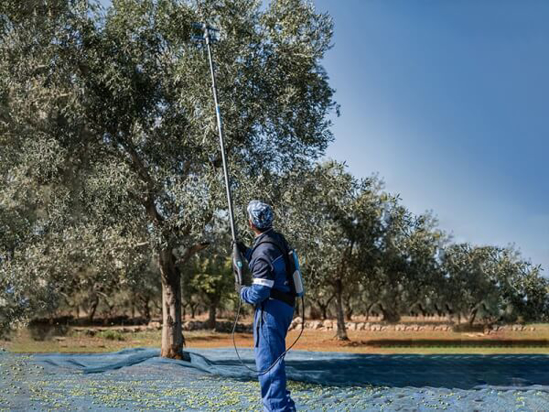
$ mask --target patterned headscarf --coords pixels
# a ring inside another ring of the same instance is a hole
[[[267,229],[271,227],[273,222],[274,217],[272,209],[269,205],[258,200],[252,200],[249,204],[247,208],[248,215],[254,226],[261,230]]]

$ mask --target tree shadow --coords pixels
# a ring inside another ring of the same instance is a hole
[[[412,348],[419,347],[508,347],[549,347],[549,339],[486,339],[484,338],[475,340],[469,339],[381,339],[354,341],[348,345],[351,346],[393,347],[408,347]]]
[[[549,390],[549,356],[545,355],[373,355],[306,352],[307,356],[294,352],[285,362],[288,379],[303,382],[328,386],[374,386],[397,387],[429,387],[455,389],[480,389],[487,386],[509,389],[522,389],[538,385],[548,387],[538,389]],[[199,369],[218,375],[236,378],[256,378],[247,369],[231,356],[231,360],[218,357],[214,360],[205,358]],[[246,358],[245,364],[255,367],[253,360]]]
[[[351,387],[363,387],[370,386],[403,388],[408,387],[423,388],[427,387],[470,390],[488,387],[508,389],[524,389],[549,390],[549,355],[376,355],[296,351],[288,354],[285,360],[287,376],[290,380],[326,386]],[[34,355],[35,360],[52,367],[71,368],[81,368],[86,373],[100,373],[146,363],[147,367],[160,367],[166,370],[166,374],[177,373],[178,368],[187,368],[222,377],[243,380],[257,380],[257,375],[248,368],[256,369],[252,350],[239,350],[245,366],[236,358],[233,349],[209,349],[189,351],[191,361],[176,360],[161,358],[159,349],[134,348],[114,353],[89,355],[63,354]],[[177,368],[171,371],[165,368]]]

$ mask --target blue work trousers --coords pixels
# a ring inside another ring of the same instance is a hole
[[[290,306],[283,302],[269,298],[256,307],[254,319],[254,337],[256,365],[259,371],[263,371],[269,368],[285,350],[285,340],[289,326],[293,317],[294,309]],[[259,376],[259,380],[264,411],[296,411],[295,405],[286,386],[286,376],[284,359],[280,359],[270,371]]]

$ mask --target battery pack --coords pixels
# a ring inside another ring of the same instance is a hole
[[[294,263],[295,270],[292,276],[296,295],[298,297],[303,297],[305,293],[302,276],[300,269],[298,257],[296,252],[292,250],[290,253]]]

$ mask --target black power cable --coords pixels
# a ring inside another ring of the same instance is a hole
[[[265,370],[261,371],[255,370],[244,363],[239,354],[237,346],[235,340],[235,335],[238,319],[239,319],[242,306],[242,299],[239,297],[238,307],[234,324],[232,330],[232,335],[233,345],[238,358],[241,364],[249,370],[259,376],[263,375],[267,373],[274,368],[274,367],[293,347],[298,341],[302,335],[305,325],[305,315],[304,298],[302,295],[301,299],[302,305],[302,325],[301,330],[299,334],[293,343],[274,361],[270,367]]]

